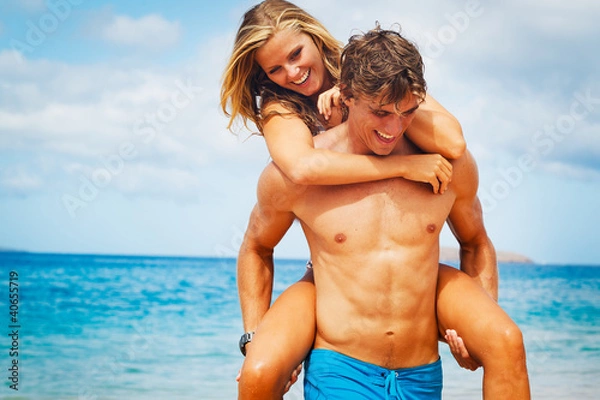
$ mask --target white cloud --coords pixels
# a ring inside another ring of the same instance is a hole
[[[592,30],[598,31],[597,16],[600,11],[600,3],[593,0],[575,0],[567,2],[559,0],[530,0],[517,2],[522,11],[517,14],[517,19],[520,15],[521,22],[530,26],[534,29],[552,37],[559,36],[578,36]]]
[[[181,27],[179,21],[172,22],[165,19],[161,16],[157,14],[150,14],[137,19],[132,18],[128,16],[115,16],[108,24],[101,28],[101,35],[103,39],[118,45],[143,48],[144,49],[164,49],[177,44],[181,35]]]
[[[544,164],[543,169],[550,175],[560,176],[571,180],[575,180],[587,182],[600,182],[600,171],[567,163],[557,161]]]
[[[208,177],[203,168],[214,168],[215,164],[227,159],[228,167],[243,174],[253,170],[247,164],[259,160],[261,168],[267,160],[265,145],[261,138],[244,143],[226,130],[226,119],[217,108],[220,76],[226,53],[222,38],[200,44],[198,60],[166,70],[151,65],[135,66],[105,65],[77,65],[45,60],[18,59],[12,51],[0,51],[0,151],[4,154],[21,151],[34,163],[41,153],[58,161],[53,168],[35,173],[46,185],[65,184],[70,191],[78,185],[81,175],[89,178],[94,171],[104,166],[102,161],[119,154],[120,145],[131,142],[135,148],[135,157],[127,162],[127,169],[114,180],[108,189],[130,195],[136,193],[151,196],[180,196],[186,200],[199,190],[201,177]],[[25,193],[34,186],[22,185],[21,193]],[[3,180],[7,188],[15,183]]]
[[[20,139],[43,144],[53,143],[56,149],[62,148],[79,149],[88,155],[105,152],[124,140],[133,135],[134,123],[145,114],[155,112],[161,104],[169,100],[176,87],[177,76],[153,71],[149,69],[128,69],[106,66],[76,66],[53,62],[25,60],[20,64],[19,74],[14,71],[18,61],[12,57],[12,52],[2,52],[0,58],[0,136],[18,135]]]
[[[15,195],[20,195],[27,194],[42,188],[43,184],[42,178],[36,174],[28,170],[23,165],[13,165],[3,170],[0,179],[0,190]]]
[[[198,199],[201,193],[201,182],[200,177],[187,170],[171,167],[161,168],[154,165],[142,163],[127,166],[127,171],[115,179],[115,188],[127,195],[143,195],[153,197],[161,197],[171,199],[189,200]]]

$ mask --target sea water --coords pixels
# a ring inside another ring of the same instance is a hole
[[[236,375],[242,361],[237,345],[242,328],[235,277],[235,260],[230,259],[16,253],[0,253],[0,399],[236,399]],[[533,398],[546,399],[597,399],[600,385],[600,267],[565,265],[501,264],[500,269],[500,304],[519,325],[524,333]],[[481,370],[472,373],[458,367],[444,344],[439,346],[444,363],[444,399],[481,399]],[[275,296],[304,273],[304,260],[278,260],[276,264]],[[298,382],[286,396],[286,400],[301,400],[303,390]]]

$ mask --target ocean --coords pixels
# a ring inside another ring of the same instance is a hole
[[[0,398],[5,399],[236,399],[236,375],[243,359],[236,345],[242,329],[235,277],[235,259],[16,253],[0,253],[0,363],[1,377]],[[564,265],[500,264],[500,304],[519,325],[524,333],[533,398],[542,399],[598,399],[600,390],[600,267]],[[481,370],[470,372],[459,368],[445,346],[440,344],[444,373],[444,399],[481,399]],[[275,290],[277,295],[304,273],[305,260],[277,260]],[[285,400],[301,400],[302,385],[296,384],[286,396]]]

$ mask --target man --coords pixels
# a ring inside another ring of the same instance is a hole
[[[314,267],[316,294],[316,334],[313,349],[306,361],[305,394],[306,399],[359,399],[397,398],[408,399],[441,398],[442,374],[438,351],[438,321],[436,317],[436,298],[438,277],[439,233],[447,219],[463,248],[463,267],[495,292],[495,264],[494,249],[486,235],[477,198],[477,169],[469,153],[453,162],[453,181],[445,195],[434,195],[426,185],[398,178],[361,184],[333,186],[302,186],[293,184],[273,163],[260,176],[257,207],[262,211],[253,214],[251,224],[266,243],[276,244],[296,218],[300,221],[308,242]],[[425,94],[422,61],[416,49],[395,32],[376,29],[362,36],[353,37],[344,50],[342,65],[342,95],[348,108],[348,118],[346,122],[315,137],[315,146],[345,153],[386,155],[393,154],[411,155],[420,153],[403,135]],[[273,249],[265,247],[254,255],[257,264],[268,263]],[[520,392],[512,391],[507,398],[528,398],[528,386],[521,385]],[[471,281],[467,279],[465,297],[482,295],[470,289]],[[440,292],[460,281],[463,277],[446,281]],[[294,316],[301,318],[302,309],[311,306],[302,304]],[[312,322],[300,320],[299,329]],[[444,300],[444,308],[453,302]],[[464,249],[476,249],[473,254]],[[497,307],[488,297],[487,302]]]

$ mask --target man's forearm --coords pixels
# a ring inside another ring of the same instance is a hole
[[[243,245],[238,257],[237,270],[237,280],[243,323],[245,332],[255,331],[262,318],[270,306],[273,283],[273,265],[272,254],[261,254],[248,248]]]
[[[488,237],[483,242],[473,246],[461,246],[460,257],[460,266],[461,270],[469,275],[479,283],[494,300],[498,301],[498,274],[497,261],[495,249]]]

